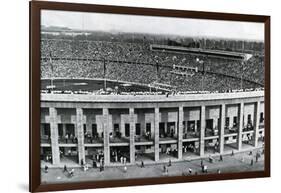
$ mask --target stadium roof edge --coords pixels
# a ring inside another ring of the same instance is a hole
[[[189,48],[177,46],[171,46],[165,45],[151,44],[151,50],[159,50],[166,51],[187,53],[202,54],[209,56],[229,57],[246,61],[250,59],[252,56],[252,54],[237,52],[220,50],[216,50],[197,48]]]

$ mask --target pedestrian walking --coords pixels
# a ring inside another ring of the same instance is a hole
[[[190,176],[192,173],[192,169],[190,168],[188,170]]]
[[[220,155],[220,161],[223,161],[223,157],[224,156]]]
[[[204,167],[204,173],[208,173],[208,166],[206,164]]]
[[[70,173],[69,171],[69,177],[73,177],[74,175],[74,169],[71,169]]]
[[[252,167],[254,165],[254,161],[255,160],[251,159],[251,163],[250,163]]]
[[[124,173],[128,172],[127,171],[127,166],[124,166]]]
[[[209,162],[212,163],[213,163],[213,157],[212,159],[211,155],[209,155]]]
[[[84,172],[85,172],[89,169],[86,163],[84,166],[83,164],[83,168]]]
[[[101,162],[104,167],[104,158],[103,159],[102,157]]]
[[[49,166],[45,165],[45,173],[48,173],[48,167]]]
[[[234,150],[232,150],[231,156],[234,156]]]
[[[201,167],[204,165],[203,160],[202,158],[201,160],[201,165],[200,163]]]
[[[141,164],[141,168],[144,168],[144,163],[142,159]]]
[[[93,162],[93,168],[97,168],[97,164],[95,160]]]
[[[171,163],[171,159],[169,159],[169,163],[168,166],[169,168],[172,164]]]
[[[102,165],[100,165],[100,172],[102,172],[104,170]]]
[[[67,171],[67,167],[68,166],[64,165],[64,169],[63,172],[67,172],[68,170]]]

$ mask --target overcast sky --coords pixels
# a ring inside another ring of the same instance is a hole
[[[222,21],[211,20],[195,19],[171,18],[167,17],[138,16],[115,14],[90,13],[63,11],[43,10],[41,13],[41,25],[67,27],[74,29],[87,30],[108,31],[129,32],[163,34],[169,34],[185,36],[207,37],[209,36],[213,37],[241,39],[249,39],[263,41],[264,37],[264,23],[244,22]]]

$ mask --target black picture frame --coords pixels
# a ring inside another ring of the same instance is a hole
[[[29,181],[29,192],[35,192],[69,190],[95,188],[116,187],[142,185],[177,183],[220,180],[251,178],[270,177],[270,16],[224,13],[208,12],[175,10],[163,9],[141,8],[114,6],[110,6],[86,4],[67,3],[39,1],[31,1],[29,4],[30,31],[29,35],[30,43],[29,47],[30,55],[29,57],[30,61],[30,78],[29,82],[30,86],[29,108],[30,136],[30,144]],[[169,17],[188,18],[207,19],[233,21],[259,22],[264,23],[264,37],[265,49],[264,53],[265,75],[265,125],[265,170],[261,171],[237,173],[225,174],[214,174],[191,176],[181,176],[154,178],[119,180],[98,181],[94,183],[90,182],[81,182],[57,184],[41,184],[40,179],[40,130],[38,129],[40,124],[40,17],[40,12],[42,9],[53,10],[61,10],[85,12],[111,13],[120,14],[143,15]]]

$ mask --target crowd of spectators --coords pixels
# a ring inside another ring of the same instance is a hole
[[[108,79],[149,84],[156,82],[170,85],[176,87],[178,91],[200,91],[204,90],[213,91],[225,91],[241,88],[241,77],[243,80],[243,88],[255,88],[260,86],[264,81],[264,69],[263,58],[258,55],[254,56],[242,65],[241,61],[219,58],[208,58],[194,54],[169,52],[164,50],[158,51],[151,51],[149,43],[138,43],[102,41],[90,41],[75,39],[45,39],[41,39],[41,78],[54,78],[58,77],[73,78],[104,78]],[[192,76],[182,76],[171,72],[173,65],[197,67],[199,71]],[[197,58],[201,58],[205,63],[199,63]]]

